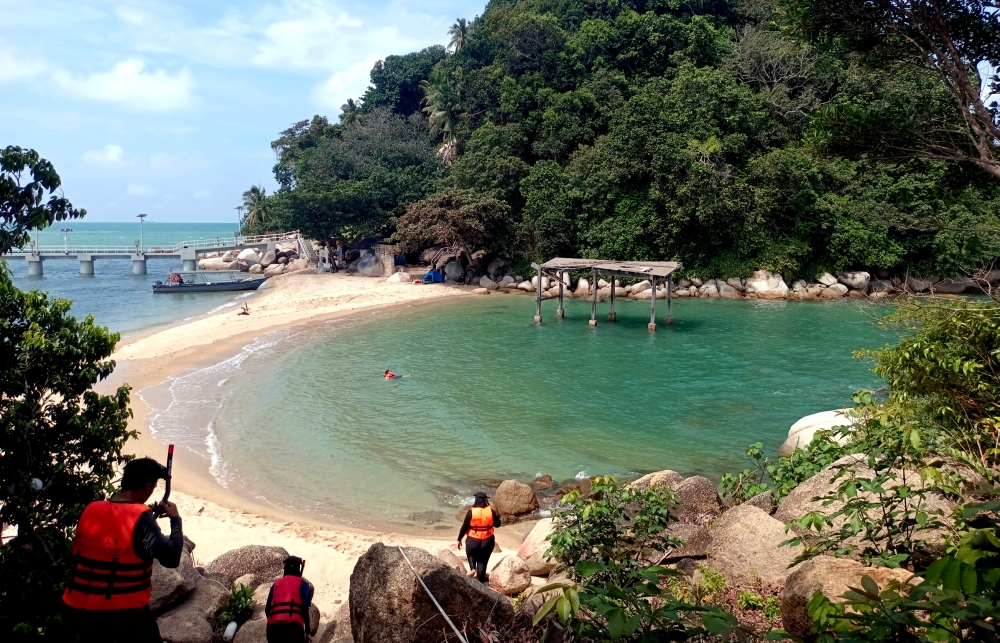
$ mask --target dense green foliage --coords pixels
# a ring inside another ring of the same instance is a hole
[[[41,158],[36,151],[13,146],[0,150],[0,255],[7,253],[11,248],[25,246],[32,230],[46,227],[54,222],[83,217],[87,211],[76,209],[59,191],[61,179],[50,162]]]
[[[109,396],[96,393],[92,386],[110,375],[116,363],[108,359],[120,337],[95,324],[91,315],[81,322],[69,315],[70,301],[63,299],[50,300],[41,291],[24,292],[13,286],[5,263],[0,262],[0,524],[17,526],[17,536],[0,545],[0,632],[30,639],[58,625],[61,602],[59,598],[67,576],[72,536],[79,516],[86,505],[110,492],[116,466],[124,463],[123,445],[135,433],[127,429],[129,389],[125,384]]]
[[[302,228],[318,236],[391,235],[405,208],[440,191],[459,189],[508,204],[508,237],[485,245],[502,246],[518,259],[538,259],[560,254],[629,259],[680,259],[692,275],[729,277],[765,268],[810,278],[816,271],[873,268],[953,275],[1000,256],[1000,183],[973,163],[871,156],[883,145],[874,135],[896,136],[918,109],[961,127],[961,113],[935,69],[915,64],[900,70],[899,62],[816,32],[817,3],[789,0],[776,10],[771,0],[628,0],[613,3],[582,0],[493,0],[476,20],[452,27],[452,51],[437,46],[377,63],[360,109],[349,102],[339,125],[318,117],[296,125],[275,142],[279,190],[270,227]],[[844,120],[854,109],[876,110],[862,127]],[[377,140],[368,135],[376,118],[382,123]],[[350,164],[331,162],[331,157],[352,159]]]
[[[573,632],[579,641],[626,641],[638,643],[665,641],[747,640],[752,631],[740,625],[732,615],[717,607],[677,594],[672,581],[681,577],[680,572],[661,566],[658,562],[662,552],[683,543],[667,530],[673,518],[669,509],[676,502],[672,490],[657,487],[641,490],[619,485],[613,477],[597,477],[588,498],[573,490],[564,497],[554,515],[560,527],[548,537],[552,545],[547,553],[558,561],[572,582],[550,584],[537,591],[554,593],[536,612],[535,625],[545,619],[555,619]]]

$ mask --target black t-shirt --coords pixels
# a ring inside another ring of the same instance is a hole
[[[169,537],[162,533],[152,512],[144,512],[137,521],[133,533],[133,548],[137,556],[144,561],[158,560],[163,567],[174,568],[178,567],[183,549],[183,539],[181,517],[170,517],[170,533]]]

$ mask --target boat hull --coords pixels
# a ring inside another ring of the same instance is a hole
[[[190,284],[164,284],[157,286],[153,286],[153,293],[169,293],[176,294],[187,293],[210,292],[241,291],[256,290],[267,279],[262,278],[231,282],[202,283]]]

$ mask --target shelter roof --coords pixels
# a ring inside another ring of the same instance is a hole
[[[646,278],[650,277],[665,278],[683,266],[680,262],[636,262],[601,260],[595,259],[567,258],[557,257],[545,262],[541,267],[547,270],[591,270],[595,269],[601,274],[608,274],[640,278]]]

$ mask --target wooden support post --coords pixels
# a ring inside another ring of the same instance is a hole
[[[597,326],[596,315],[597,307],[598,273],[595,267],[592,274],[593,281],[592,284],[592,315],[589,324],[592,328]]]
[[[648,325],[648,331],[656,331],[655,314],[656,288],[656,280],[655,278],[651,280],[651,312],[650,321]]]
[[[668,275],[667,282],[667,314],[665,322],[668,325],[672,324],[671,300],[672,296],[672,280]]]
[[[559,285],[559,290],[558,301],[557,318],[560,319],[564,318],[564,279],[565,271],[558,271]]]
[[[616,313],[615,309],[616,293],[616,277],[612,275],[611,283],[610,310],[608,314],[608,322],[616,322]]]
[[[534,318],[534,324],[542,324],[541,306],[542,296],[542,274],[543,276],[541,265],[539,265],[538,270],[536,290],[536,314]]]

